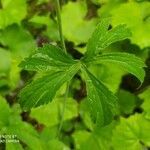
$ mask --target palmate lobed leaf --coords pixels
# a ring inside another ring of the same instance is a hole
[[[115,146],[115,150],[140,150],[145,149],[150,146],[150,133],[149,135],[150,127],[150,120],[145,118],[143,115],[144,114],[135,114],[127,118],[120,118],[120,125],[119,123],[113,132],[112,144],[114,148]]]
[[[112,121],[113,115],[116,111],[117,105],[118,107],[117,99],[113,94],[112,92],[108,90],[108,89],[102,82],[97,79],[86,69],[84,71],[85,75],[85,79],[87,87],[87,98],[89,105],[90,110],[93,121],[99,126],[104,126],[108,124]]]
[[[147,67],[146,66],[143,61],[139,58],[132,54],[119,52],[113,52],[111,53],[105,53],[97,56],[91,60],[92,62],[97,64],[98,63],[113,63],[118,65],[123,69],[124,69],[135,76],[139,79],[141,83],[143,82],[145,74],[145,72],[143,68],[143,67]]]
[[[110,30],[108,30],[109,26],[109,20],[107,17],[106,19],[102,19],[102,20],[97,26],[95,30],[92,35],[87,44],[87,51],[85,55],[87,58],[91,58],[91,57],[96,55],[98,54],[104,49],[111,44],[118,41],[123,40],[131,36],[131,32],[130,31],[126,26],[126,25],[122,24],[124,25],[119,25],[114,28],[113,28]]]
[[[89,105],[90,110],[93,121],[99,126],[104,126],[110,123],[113,117],[116,112],[118,104],[117,99],[113,94],[107,87],[92,74],[86,68],[89,63],[92,62],[92,64],[97,63],[105,63],[107,62],[119,64],[122,67],[134,75],[142,82],[144,78],[144,72],[143,67],[145,66],[143,62],[138,58],[133,55],[124,53],[107,53],[99,55],[100,52],[109,45],[114,42],[125,39],[131,35],[130,31],[124,25],[120,25],[108,31],[109,23],[108,19],[104,19],[98,26],[93,35],[89,41],[87,47],[87,52],[82,60],[80,61],[73,60],[70,56],[66,54],[59,48],[55,46],[51,45],[46,45],[38,49],[37,52],[26,59],[19,65],[26,70],[43,71],[50,71],[55,69],[55,73],[46,75],[34,81],[23,89],[20,94],[20,102],[21,106],[25,109],[29,109],[33,107],[36,107],[41,105],[46,104],[52,100],[60,86],[66,82],[72,79],[72,78],[77,72],[81,67],[82,63],[82,70],[85,75],[85,79],[87,87],[87,98]]]
[[[21,62],[19,66],[26,70],[39,71],[48,71],[54,69],[64,69],[76,63],[76,61],[72,59],[69,55],[65,54],[59,47],[53,45],[47,44],[42,47],[37,49],[37,51],[28,58]]]
[[[28,110],[28,109],[39,106],[45,104],[46,104],[51,101],[54,97],[58,89],[66,82],[72,79],[72,77],[76,74],[80,67],[80,63],[78,63],[71,66],[65,70],[63,71],[58,71],[52,74],[48,74],[34,81],[30,84],[25,87],[20,93],[19,98],[20,96],[20,104],[23,108]]]
[[[112,122],[111,124],[105,127],[99,128],[94,128],[96,129],[92,132],[88,131],[85,129],[80,129],[75,131],[72,135],[73,138],[75,143],[75,149],[80,150],[110,150],[112,149],[112,143],[111,145],[112,137],[112,133],[116,125],[116,122]]]

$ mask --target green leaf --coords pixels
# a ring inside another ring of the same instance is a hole
[[[132,43],[135,44],[139,45],[141,49],[142,48],[149,47],[150,45],[150,25],[149,18],[150,10],[149,12],[150,4],[147,0],[147,2],[143,2],[139,3],[135,2],[129,2],[121,4],[121,5],[110,12],[112,16],[112,25],[115,26],[121,24],[119,23],[123,23],[126,24],[131,31],[132,33],[132,37],[130,38]]]
[[[56,138],[58,134],[58,127],[54,125],[56,125],[57,124],[53,125],[53,127],[45,127],[40,134],[40,140],[44,143],[45,149],[43,150],[69,150],[69,147],[63,143],[63,142]],[[47,117],[47,118],[47,120],[51,118],[54,119],[55,115],[54,117],[53,114],[49,115],[53,117]],[[51,108],[52,110],[52,107]],[[47,116],[47,113],[46,115]]]
[[[14,24],[10,26],[9,26],[3,30],[1,31],[0,32],[0,42],[12,52],[12,56],[16,59],[15,60],[19,58],[20,59],[21,57],[21,59],[28,56],[33,52],[35,48],[35,44],[36,44],[32,36],[29,32],[30,31],[25,30],[24,28],[19,26],[15,24]]]
[[[30,84],[25,87],[21,92],[19,95],[20,99],[20,103],[23,108],[25,109],[29,109],[33,107],[36,107],[41,105],[46,104],[51,101],[54,97],[58,89],[66,82],[72,79],[72,77],[76,74],[80,67],[80,64],[76,63],[78,64],[75,64],[63,71],[58,71],[52,74],[48,74],[34,81]]]
[[[121,118],[121,122],[120,123],[116,128],[113,133],[113,145],[115,149],[116,150],[127,150],[125,149],[132,150],[140,150],[145,149],[145,146],[150,146],[150,133],[149,135],[150,127],[150,120],[145,119],[142,115],[138,114],[134,114],[136,115],[130,117],[126,119],[125,118]]]
[[[86,69],[86,70],[87,71],[83,70],[85,74],[85,79],[87,87],[87,99],[89,104],[89,108],[90,108],[92,118],[94,122],[95,123],[99,126],[103,126],[108,124],[112,121],[113,115],[116,111],[117,106],[117,98],[112,94],[114,93],[110,92],[106,86],[96,78]]]
[[[0,62],[0,74],[3,73],[8,73],[11,67],[11,56],[10,52],[7,51],[1,48],[0,49],[0,59],[1,57]]]
[[[19,123],[17,124],[11,124],[8,128],[7,126],[6,133],[7,134],[12,135],[16,134],[14,135],[17,135],[17,140],[18,138],[20,142],[21,141],[27,145],[28,147],[29,148],[33,150],[43,150],[42,142],[40,140],[38,133],[36,131],[31,125],[21,121],[16,123]]]
[[[150,119],[150,87],[148,87],[145,91],[139,94],[139,96],[143,101],[144,99],[144,101],[141,106],[143,109],[145,113],[145,117]]]
[[[49,14],[47,15],[37,15],[36,13],[36,15],[32,17],[29,21],[31,23],[36,27],[34,28],[38,28],[37,29],[42,27],[46,25],[47,26],[46,30],[43,31],[43,33],[44,35],[49,37],[51,39],[55,41],[59,40],[59,35],[57,22],[52,19]]]
[[[92,37],[90,38],[88,42],[87,47],[86,57],[91,57],[96,55],[100,53],[100,52],[111,44],[118,41],[123,40],[131,36],[131,34],[128,28],[126,28],[126,25],[119,25],[116,27],[110,30],[108,30],[109,24],[109,19],[103,19],[97,26],[94,32],[93,33]]]
[[[146,66],[143,61],[139,58],[132,54],[116,52],[112,52],[114,53],[105,53],[98,56],[94,58],[93,58],[92,62],[93,61],[96,63],[112,63],[116,64],[120,66],[127,71],[137,77],[140,81],[141,82],[143,82],[145,74],[145,72],[143,68],[143,67],[147,67]]]
[[[6,150],[23,150],[23,149],[20,143],[6,143]]]
[[[27,12],[26,7],[26,1],[24,0],[1,0],[2,8],[2,10],[0,7],[0,29],[2,29],[9,25],[14,24],[12,23],[16,23],[20,24],[20,21],[25,17]]]
[[[20,79],[20,69],[18,67],[18,61],[15,60],[13,56],[12,58],[12,53],[9,51],[5,49],[0,48],[0,59],[1,57],[0,62],[0,87],[4,87],[5,86],[6,88],[6,86],[12,89],[15,88],[16,88],[16,84],[18,84],[18,82]],[[3,90],[3,91],[7,91],[9,89],[5,88]]]
[[[11,109],[10,111],[9,105],[8,105],[6,100],[1,96],[0,97],[0,113],[1,111],[0,116],[0,129],[1,131],[2,127],[6,126],[8,123],[8,119],[10,115]]]
[[[111,63],[107,64],[106,63],[104,64],[92,64],[92,62],[90,66],[89,64],[89,70],[90,70],[92,74],[94,74],[97,79],[102,81],[108,88],[108,89],[114,93],[116,93],[118,90],[121,83],[122,78],[123,74],[124,76],[126,72],[115,66],[115,64],[109,64]]]
[[[119,6],[118,5],[125,2],[124,0],[100,0],[101,6],[98,10],[98,12],[97,12],[99,17],[102,18],[107,17],[111,17],[110,13],[113,9],[117,9],[115,8]]]
[[[3,135],[16,135],[18,140],[23,142],[30,148],[34,150],[39,149],[39,150],[43,150],[39,138],[38,134],[34,128],[30,125],[22,121],[20,114],[21,113],[19,105],[14,105],[14,106],[10,108],[6,101],[6,100],[1,97],[0,98],[0,104],[1,102],[0,109],[0,134]],[[18,144],[20,143],[16,143],[8,144],[6,142],[6,147],[7,149],[11,149],[15,148],[19,150],[21,149],[21,145]]]
[[[65,69],[70,66],[76,63],[71,57],[63,52],[63,50],[58,47],[57,47],[53,45],[47,44],[42,47],[37,49],[37,51],[32,55],[28,58],[27,57],[24,61],[23,60],[19,66],[26,70],[39,71],[48,71],[54,69],[54,70],[59,69]]]
[[[43,124],[48,127],[51,127],[59,124],[60,123],[60,119],[63,106],[63,100],[65,99],[61,98],[56,98],[55,100],[50,103],[46,105],[36,108],[31,109],[31,114],[30,114],[32,118],[34,118],[39,122]],[[66,103],[66,107],[64,117],[64,121],[69,120],[78,116],[78,105],[76,101],[71,98],[67,98]],[[46,116],[51,116],[49,117]],[[54,117],[51,117],[52,116]]]
[[[5,77],[8,83],[5,85],[12,89],[16,88],[16,84],[17,86],[20,80],[20,70],[21,70],[18,66],[22,58],[29,56],[33,51],[35,48],[35,42],[33,39],[33,38],[29,32],[23,28],[15,24],[14,24],[10,26],[9,26],[3,30],[0,31],[0,43],[5,47],[2,49],[0,49],[0,56],[3,55],[1,58],[0,63],[0,74],[2,70],[3,71],[5,71],[2,73],[5,73],[4,77]],[[14,37],[15,34],[15,39]]]
[[[96,136],[91,134],[91,133],[85,130],[80,130],[82,131],[76,131],[73,133],[73,137],[75,145],[75,149],[80,150],[89,150],[93,149],[95,150],[99,150],[99,144],[98,140]]]
[[[82,120],[85,126],[92,131],[94,126],[93,127],[93,123],[92,120],[90,116],[89,109],[88,101],[85,99],[83,100],[82,100],[79,106],[80,106],[79,109],[79,113]]]
[[[38,0],[38,4],[47,3],[53,1],[51,0]]]
[[[75,145],[75,149],[80,150],[92,150],[90,149],[97,150],[110,150],[112,147],[111,143],[112,137],[112,132],[115,126],[114,122],[113,124],[112,122],[111,124],[107,126],[102,128],[98,128],[96,131],[90,132],[86,130],[78,130],[80,131],[76,130],[72,135],[74,140]]]
[[[80,1],[78,2],[69,2],[65,5],[62,8],[61,16],[62,18],[62,26],[64,35],[69,41],[73,41],[76,44],[84,43],[88,41],[88,39],[91,35],[94,30],[95,27],[97,22],[96,19],[85,19],[85,17],[87,13],[88,10],[86,4],[84,2]],[[71,23],[68,23],[68,20],[71,20]]]
[[[55,150],[70,150],[70,148],[66,146],[63,142],[56,140],[58,139],[54,139],[52,140],[47,143],[48,145],[48,149]]]
[[[117,97],[118,95],[118,100],[120,108],[120,112],[124,114],[132,114],[135,107],[136,107],[137,97],[133,94],[125,90],[119,90],[118,94]]]

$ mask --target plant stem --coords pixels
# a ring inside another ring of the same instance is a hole
[[[64,98],[63,109],[61,113],[61,118],[59,127],[58,132],[58,136],[57,134],[58,138],[59,138],[62,127],[64,119],[65,111],[66,107],[66,103],[69,91],[69,84],[71,83],[67,82],[67,85]]]
[[[60,38],[61,44],[62,47],[65,52],[66,54],[67,52],[65,44],[63,35],[62,30],[62,25],[61,16],[60,5],[60,1],[58,0],[56,0],[56,8],[57,6],[56,10],[57,16],[57,20],[59,31]]]
[[[64,40],[62,29],[61,13],[60,8],[60,1],[58,0],[56,0],[56,5],[57,9],[56,7],[57,16],[57,20],[59,31],[60,39],[62,48],[66,54],[67,52]],[[61,114],[61,118],[59,127],[58,131],[58,135],[57,135],[59,139],[60,134],[63,124],[65,112],[66,107],[66,103],[69,91],[69,82],[67,82],[67,85],[64,98],[63,104],[63,108]]]

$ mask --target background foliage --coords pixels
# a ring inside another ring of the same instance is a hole
[[[78,59],[82,57],[85,52],[88,39],[101,19],[106,17],[110,17],[111,23],[110,28],[125,23],[132,33],[132,37],[128,39],[112,44],[104,50],[108,52],[125,52],[134,54],[142,59],[146,63],[147,67],[145,70],[146,74],[143,84],[141,85],[137,78],[112,64],[103,64],[90,67],[90,71],[99,79],[118,97],[119,107],[112,123],[104,127],[98,128],[94,128],[90,117],[86,99],[86,89],[85,82],[80,72],[75,76],[70,84],[69,93],[69,97],[67,100],[63,126],[61,133],[58,139],[58,128],[60,123],[63,106],[63,101],[66,87],[65,83],[58,92],[54,100],[46,105],[31,109],[31,111],[23,111],[18,103],[18,93],[26,84],[41,76],[34,71],[25,71],[18,67],[21,61],[26,57],[31,55],[36,49],[36,47],[40,47],[45,43],[51,43],[60,45],[56,17],[55,4],[53,0],[0,0],[0,135],[7,134],[16,134],[21,143],[0,143],[0,149],[13,150],[45,150],[49,149],[56,150],[67,150],[71,149],[84,150],[141,150],[150,148],[150,58],[149,50],[150,44],[150,2],[147,0],[72,0],[64,0],[61,4],[62,8],[61,13],[63,28],[63,32],[68,53]]]

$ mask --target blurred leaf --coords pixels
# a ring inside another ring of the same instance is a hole
[[[103,4],[107,2],[108,1],[110,0],[90,0],[95,4]]]
[[[145,117],[150,119],[150,88],[148,87],[143,93],[139,94],[139,96],[143,101],[144,99],[144,101],[141,106],[144,110],[145,113],[146,111],[146,113]]]
[[[89,107],[86,99],[85,99],[81,101],[80,106],[79,113],[84,123],[88,129],[93,130],[93,125],[90,115],[89,111]]]
[[[15,124],[11,124],[6,130],[6,133],[9,134],[13,134],[17,135],[17,138],[27,145],[30,149],[35,150],[43,150],[42,146],[42,142],[40,142],[39,136],[37,132],[36,132],[32,126],[24,122],[20,122],[22,121],[18,122],[18,123],[14,125]]]
[[[10,109],[8,105],[6,100],[1,96],[0,97],[0,130],[5,126],[9,125],[8,124],[8,119],[10,115],[11,110]]]
[[[49,126],[54,126],[59,124],[62,110],[63,106],[63,100],[65,99],[61,98],[56,98],[55,100],[50,103],[46,105],[36,108],[33,108],[31,111],[31,117],[35,118],[37,120],[41,123],[45,125],[51,127]],[[76,101],[71,98],[68,98],[66,102],[66,107],[64,117],[64,121],[71,119],[77,116],[78,116],[78,107],[77,107],[78,105]]]
[[[1,0],[2,8],[1,10],[0,8],[0,29],[5,28],[5,27],[14,23],[20,24],[20,21],[25,18],[27,12],[26,7],[26,1],[24,0]]]
[[[50,0],[38,0],[38,4],[46,3],[47,2],[52,1]]]
[[[46,142],[55,138],[56,138],[57,134],[58,134],[58,130],[57,126],[53,126],[52,124],[52,128],[50,125],[49,127],[45,126],[41,132],[40,131],[40,136],[41,140],[45,142],[46,144]],[[38,119],[38,115],[37,116],[36,113],[37,111],[37,115],[38,113],[39,115],[39,116],[40,120],[43,116],[41,114],[42,114],[42,109],[40,112],[40,106],[39,108],[35,108],[31,110],[31,114],[30,114],[32,118],[32,113],[33,115],[33,119],[35,117],[36,118],[38,122],[43,123],[45,125],[47,125],[47,124]],[[48,116],[47,118],[50,122],[50,116],[48,119]],[[35,115],[34,117],[34,113],[35,111]],[[47,106],[46,104],[45,108]],[[44,112],[46,112],[45,109]],[[41,107],[43,107],[42,105]],[[42,116],[41,118],[40,116],[41,116]]]
[[[112,137],[113,131],[115,128],[118,122],[114,120],[113,122],[106,126],[101,128],[95,128],[95,131],[94,129],[93,134],[95,134],[99,140],[97,141],[99,141],[100,149],[103,150],[107,150],[112,148],[112,141],[113,135]]]
[[[47,143],[48,145],[48,149],[55,150],[70,150],[70,148],[68,147],[63,143],[62,142],[55,139],[53,140],[52,140]]]
[[[50,39],[55,40],[59,40],[59,34],[58,29],[57,22],[53,21],[49,16],[50,15],[38,16],[40,15],[36,15],[32,17],[29,21],[34,24],[40,27],[43,25],[46,25],[46,31],[43,31],[43,34],[49,37]],[[35,26],[35,28],[39,28],[37,27]]]
[[[45,149],[43,150],[52,150],[50,149],[54,150],[52,149],[56,150],[54,149],[59,150],[69,150],[69,147],[68,147],[61,141],[56,138],[58,133],[58,128],[56,126],[52,127],[48,126],[50,127],[45,127],[44,130],[40,133],[40,137],[43,143],[44,143]],[[50,117],[47,117],[47,121],[49,120],[50,122]],[[47,116],[47,114],[45,114],[43,113],[43,114]],[[39,113],[41,115],[42,113],[36,112]],[[55,116],[54,114],[53,118]],[[36,109],[38,109],[37,107]],[[46,117],[45,118],[46,120]]]
[[[17,137],[17,139],[21,140],[23,142],[28,145],[31,149],[36,150],[36,149],[43,150],[41,144],[39,140],[38,134],[31,125],[30,125],[26,123],[21,120],[20,112],[20,108],[16,107],[10,108],[6,101],[6,100],[1,97],[0,98],[1,103],[0,108],[0,113],[1,111],[0,120],[0,134],[2,135],[6,134],[7,135],[16,135]],[[7,145],[7,148],[12,148],[16,147],[21,149],[19,145],[18,146],[12,145]]]
[[[6,28],[4,29],[6,30],[1,31],[0,37],[0,41],[4,46],[8,47],[9,51],[10,49],[12,53],[13,54],[11,55],[15,57],[15,59],[19,58],[23,58],[28,56],[28,55],[32,53],[35,48],[35,40],[34,42],[33,38],[29,32],[21,27],[20,27],[16,25],[11,25],[13,26],[10,26]]]
[[[6,73],[6,75],[9,71],[11,67],[11,56],[10,52],[1,48],[0,49],[0,75],[2,73]]]
[[[99,128],[94,132],[89,132],[85,130],[79,130],[78,132],[78,130],[73,133],[74,142],[75,146],[75,149],[80,150],[92,150],[90,149],[99,150],[107,150],[111,149],[111,144],[112,132],[114,128],[114,124],[113,123],[111,124],[110,125],[103,128]]]
[[[121,3],[125,3],[127,1],[123,0],[96,0],[101,2],[101,6],[98,11],[98,14],[101,18],[110,17],[112,16],[110,14],[112,10],[117,8]]]
[[[18,84],[20,77],[20,69],[18,67],[18,60],[16,61],[14,60],[14,56],[13,58],[11,52],[5,49],[1,49],[0,47],[0,59],[1,57],[0,62],[0,87],[2,88],[3,86],[7,86],[12,89],[16,88],[17,83]],[[6,87],[4,90],[6,89],[7,91]]]
[[[150,120],[145,119],[142,115],[138,114],[133,115],[135,116],[130,116],[129,118],[125,119],[126,118],[121,118],[121,122],[120,123],[116,128],[113,133],[113,137],[112,139],[115,150],[127,150],[125,149],[132,150],[138,150],[145,149],[145,146],[150,146],[150,133],[149,135],[150,127]]]
[[[131,29],[132,33],[132,37],[130,38],[132,43],[139,45],[141,48],[148,47],[150,46],[150,26],[149,17],[150,13],[149,9],[150,7],[150,3],[148,2],[139,3],[135,2],[130,2],[122,4],[111,12],[112,16],[112,24],[115,26],[123,23],[125,24]]]
[[[7,75],[6,73],[4,77],[5,77],[7,82],[7,86],[11,88],[12,89],[16,88],[16,84],[17,86],[20,79],[20,68],[19,70],[18,65],[20,62],[21,58],[27,57],[34,49],[35,47],[35,43],[33,39],[33,38],[28,31],[14,24],[8,27],[1,31],[0,32],[0,42],[5,48],[5,54],[2,50],[4,57],[1,57],[0,65],[3,65],[1,66],[2,70],[7,64]],[[4,63],[3,58],[5,58],[5,62]],[[1,54],[1,49],[0,51],[0,56]]]
[[[23,149],[20,143],[6,143],[6,150],[23,150]]]
[[[13,89],[15,89],[18,84],[19,84],[20,78],[20,67],[19,69],[18,65],[20,61],[19,60],[15,60],[14,56],[11,61],[11,69],[9,73],[9,86]]]
[[[89,104],[88,104],[90,109],[92,118],[94,122],[95,123],[99,126],[103,126],[109,124],[112,120],[114,111],[115,112],[116,112],[117,104],[117,98],[109,91],[105,85],[96,78],[87,70],[85,72],[85,80],[87,87],[87,99]]]
[[[123,90],[119,90],[118,95],[118,100],[120,108],[121,113],[126,114],[131,114],[133,111],[136,105],[136,96],[133,94],[127,91]]]
[[[83,130],[79,131],[76,131],[73,135],[74,140],[75,144],[75,146],[76,150],[89,150],[93,149],[95,150],[99,150],[99,143],[96,141],[98,141],[97,137],[91,135],[91,133],[85,130],[81,131]]]
[[[61,14],[62,18],[62,23],[63,31],[64,35],[67,40],[72,41],[76,44],[87,42],[87,41],[94,29],[96,24],[96,20],[95,19],[87,20],[85,18],[87,11],[87,10],[86,6],[84,2],[68,2],[67,4],[63,6]],[[68,21],[69,19],[71,22],[70,24]]]

